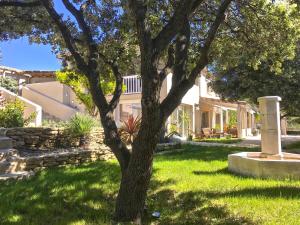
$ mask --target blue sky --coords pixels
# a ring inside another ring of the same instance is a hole
[[[60,62],[56,57],[51,51],[51,47],[48,45],[29,44],[27,38],[23,38],[21,39],[8,41],[4,42],[0,42],[0,47],[2,55],[2,58],[0,62],[0,65],[2,65],[24,70],[59,70],[61,66],[60,67]]]
[[[56,57],[51,51],[51,46],[47,45],[29,44],[28,39],[26,38],[20,38],[22,39],[8,41],[4,42],[0,42],[0,49],[2,54],[2,58],[0,61],[0,65],[12,67],[19,69],[28,70],[58,70],[61,68],[60,61]],[[71,14],[67,12],[62,3],[61,0],[54,0],[55,5],[57,10],[61,13],[63,13],[68,16]]]

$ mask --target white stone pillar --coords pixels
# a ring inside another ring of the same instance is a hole
[[[192,127],[193,135],[197,134],[196,133],[196,111],[197,113],[196,109],[196,105],[194,104],[192,107]]]
[[[270,155],[281,156],[282,154],[281,140],[280,121],[280,107],[279,103],[281,100],[281,98],[277,96],[267,96],[258,98],[259,105],[259,109],[261,114],[261,124],[262,122],[261,131],[261,140],[262,154],[266,155]]]
[[[216,115],[215,108],[214,106],[211,114],[212,115],[211,120],[211,128],[215,128],[216,124]]]
[[[242,101],[240,101],[239,103],[238,101],[237,114],[237,126],[238,136],[239,138],[243,138],[247,137],[245,135],[246,133],[244,127],[245,129],[245,110],[246,102]]]
[[[229,110],[227,108],[226,113],[226,122],[225,122],[228,127],[229,121]]]
[[[223,114],[223,110],[221,107],[220,111],[221,109],[220,116],[220,131],[223,132],[224,131],[224,127]]]

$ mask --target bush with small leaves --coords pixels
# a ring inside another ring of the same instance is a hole
[[[34,113],[30,115],[27,119],[24,119],[23,114],[24,116],[24,105],[21,101],[17,100],[14,101],[5,103],[4,107],[0,109],[0,127],[10,128],[13,127],[22,127],[27,124],[35,118],[36,114]]]
[[[8,77],[0,77],[0,87],[2,87],[9,91],[14,92],[12,93],[17,93],[18,91],[18,85],[17,81],[12,78]]]

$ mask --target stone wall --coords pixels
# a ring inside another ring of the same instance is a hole
[[[74,137],[68,133],[67,129],[61,128],[44,128],[39,127],[35,128],[12,128],[2,129],[1,132],[13,140],[13,147],[19,149],[24,148],[28,149],[49,150],[61,148],[79,147],[79,138]],[[88,137],[88,144],[87,148],[99,149],[103,147],[103,138],[104,134],[102,128],[94,129]]]
[[[84,150],[80,149],[72,151],[58,152],[54,152],[56,153],[42,155],[22,157],[18,160],[18,166],[20,170],[29,171],[58,166],[79,164],[87,162],[92,162],[100,160],[108,160],[114,158],[113,154],[106,148],[101,150],[102,151],[96,150]]]

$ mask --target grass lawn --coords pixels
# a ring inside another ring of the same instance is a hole
[[[300,142],[295,142],[293,143],[286,146],[285,145],[285,149],[289,152],[296,153],[300,153]]]
[[[223,138],[209,138],[205,139],[194,139],[194,141],[199,142],[208,142],[215,143],[230,144],[238,143],[242,142],[243,139],[239,138],[229,138],[231,139]]]
[[[240,149],[213,147],[184,146],[185,151],[155,156],[154,173],[147,201],[149,212],[156,210],[161,211],[161,218],[157,220],[146,219],[144,224],[179,225],[238,225],[245,224],[300,225],[300,182],[289,180],[282,181],[247,178],[230,174],[227,170],[227,155]],[[100,162],[70,167],[46,170],[29,180],[25,181],[5,183],[0,183],[0,225],[88,225],[108,225],[113,212],[114,202],[118,187],[119,177],[119,170],[115,161]]]

